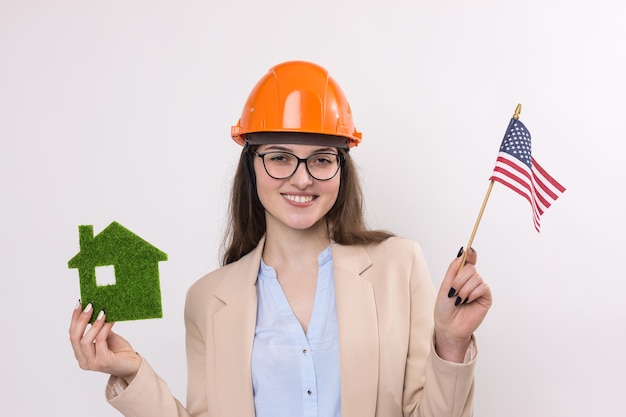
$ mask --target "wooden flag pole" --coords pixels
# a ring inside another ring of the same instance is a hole
[[[491,180],[480,210],[474,225],[474,227],[466,247],[463,253],[461,262],[459,270],[465,265],[467,257],[467,252],[471,247],[483,214],[493,186],[495,180]],[[521,104],[517,104],[513,117],[513,119],[518,120],[521,112]]]

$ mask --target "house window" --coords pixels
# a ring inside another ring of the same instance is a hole
[[[116,284],[115,271],[114,265],[108,265],[104,266],[96,266],[96,282],[97,286],[103,286],[114,285]]]

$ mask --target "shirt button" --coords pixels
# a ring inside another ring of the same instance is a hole
[[[307,390],[307,394],[310,395],[312,394],[312,391],[311,390]]]
[[[307,349],[303,349],[302,351],[303,355],[306,355],[307,353]]]

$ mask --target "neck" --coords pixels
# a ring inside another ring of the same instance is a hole
[[[325,219],[322,219],[312,227],[302,230],[293,229],[267,219],[267,224],[266,239],[263,254],[264,261],[269,265],[276,266],[280,264],[305,263],[314,263],[316,266],[319,254],[329,245],[330,241],[326,224]]]

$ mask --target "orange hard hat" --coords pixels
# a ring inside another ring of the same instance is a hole
[[[346,147],[358,146],[362,139],[362,134],[356,130],[352,117],[352,113],[348,102],[340,87],[324,68],[313,63],[302,61],[288,61],[272,67],[264,77],[259,80],[249,95],[237,125],[231,127],[231,135],[234,141],[241,145],[245,144],[247,134],[266,132],[279,132],[312,133],[312,138],[321,135],[330,135],[342,140]]]

